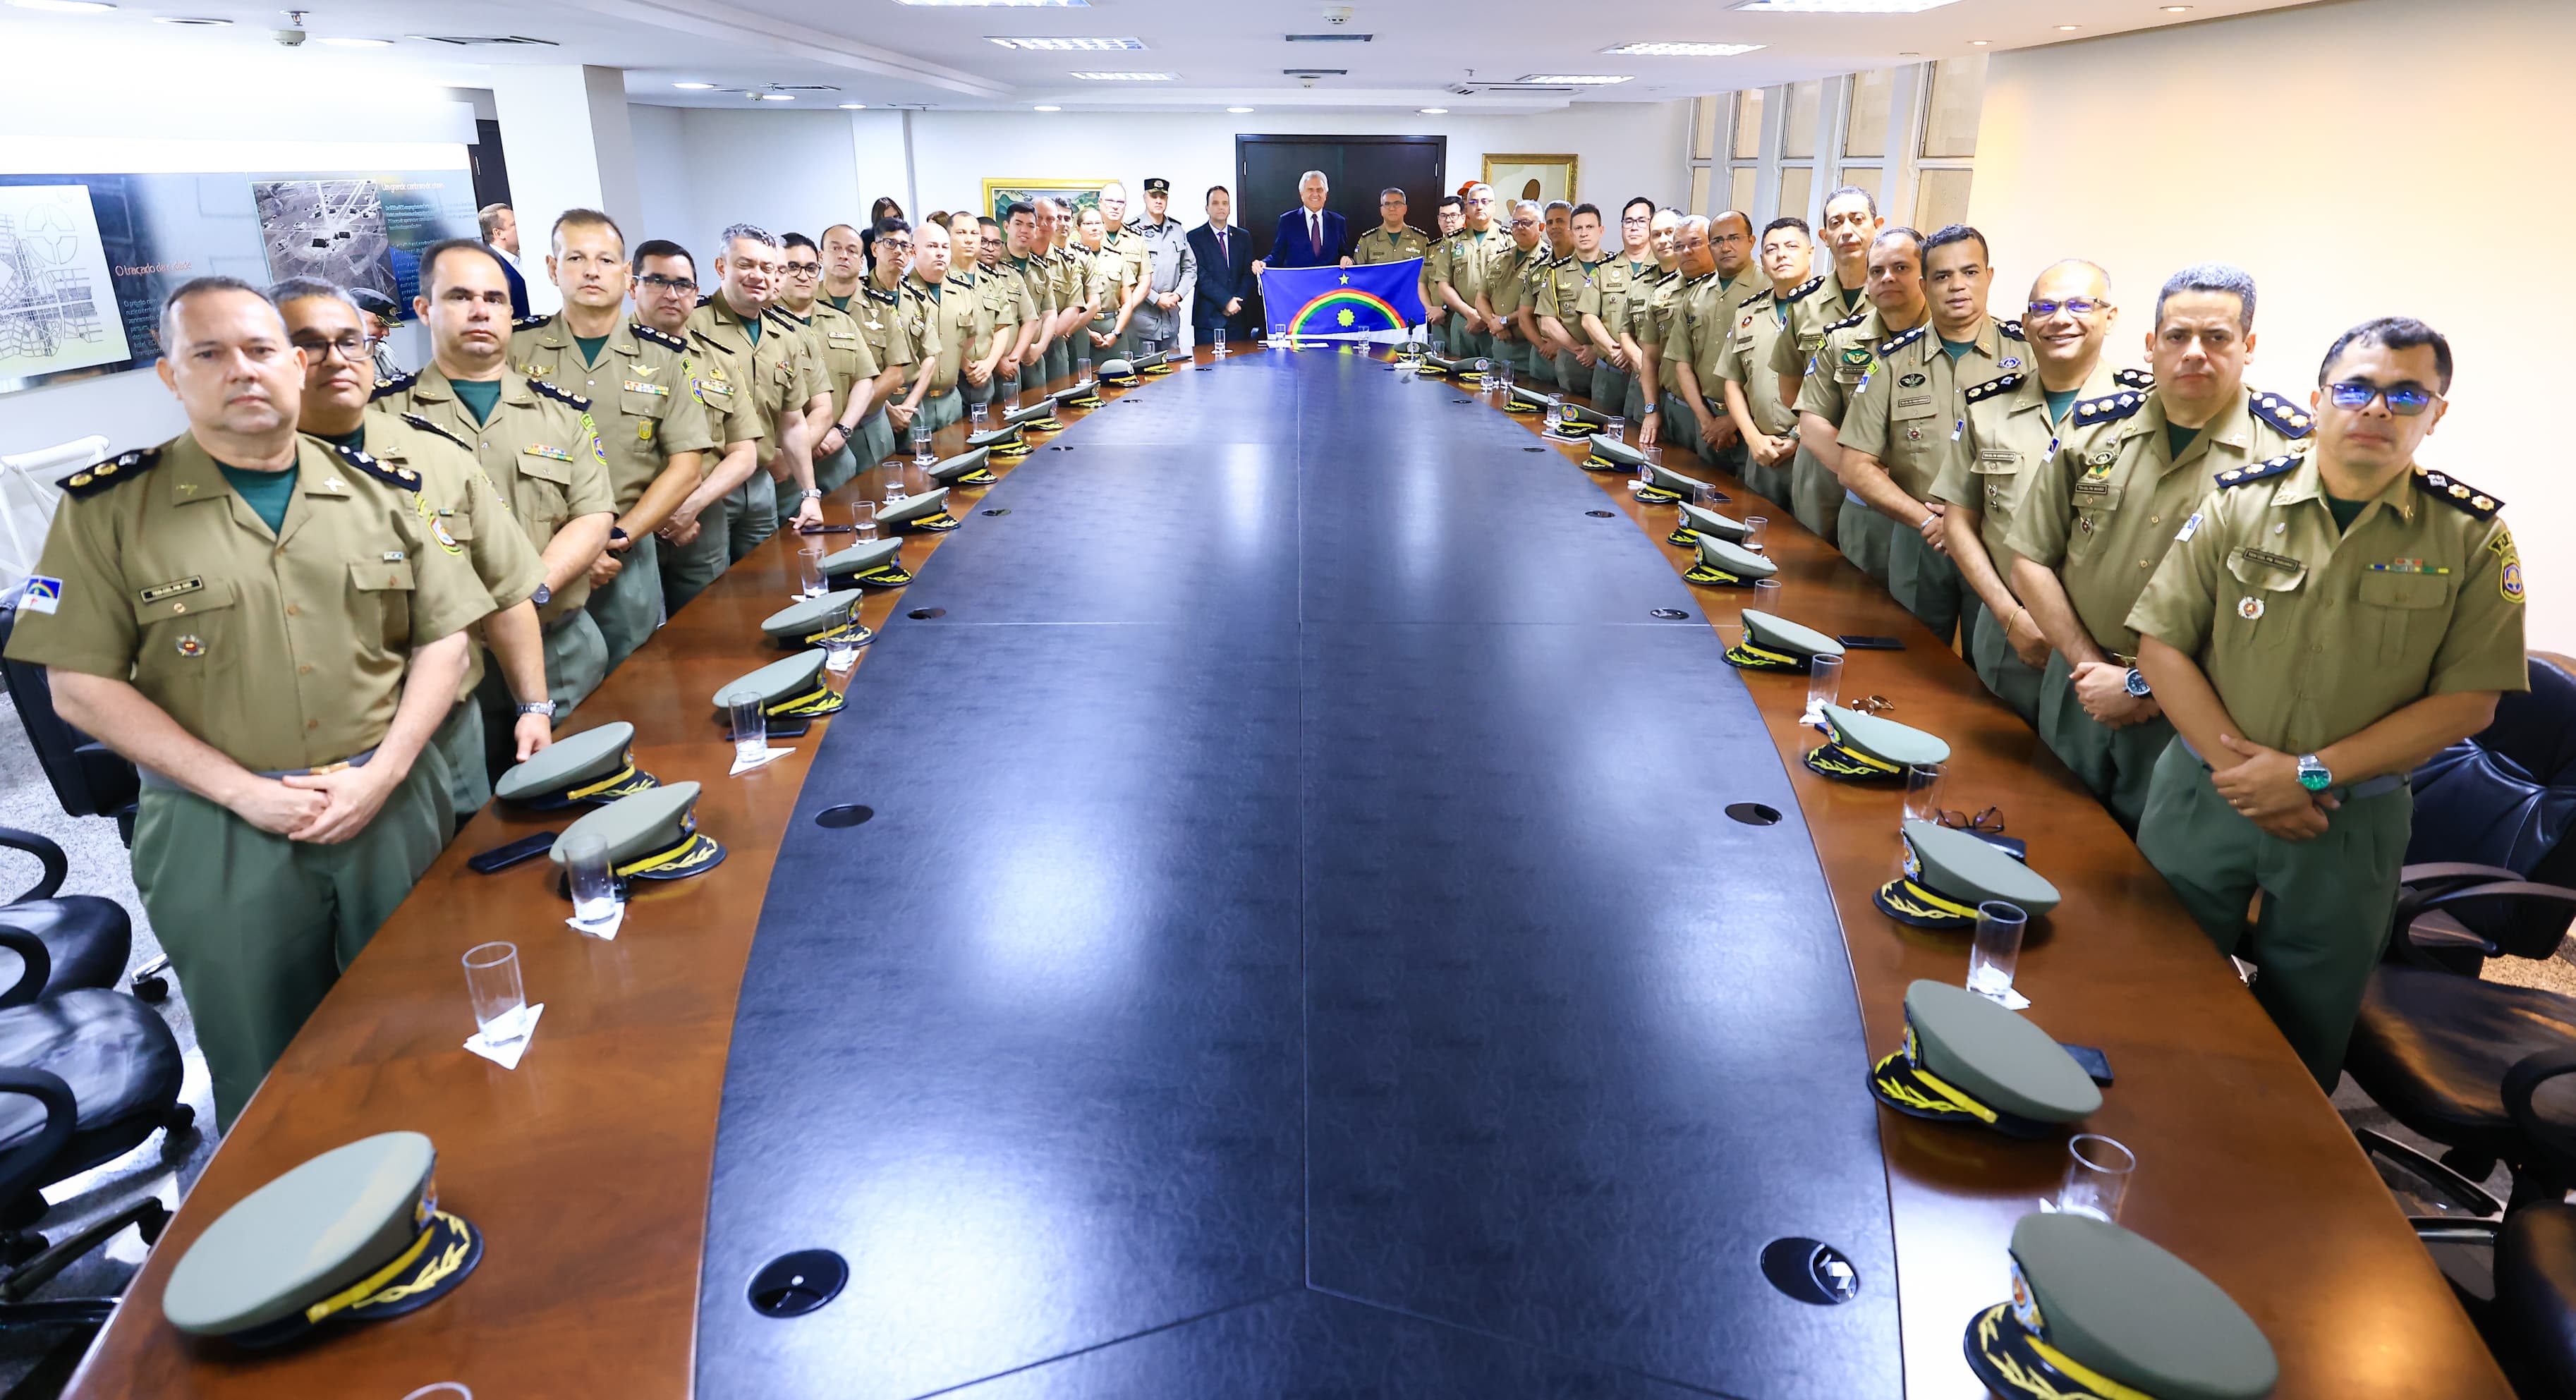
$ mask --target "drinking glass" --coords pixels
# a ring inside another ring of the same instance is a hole
[[[924,417],[916,416],[910,426],[909,433],[912,446],[914,463],[927,466],[936,460],[931,447],[932,432]]]
[[[1640,451],[1648,463],[1655,465],[1660,465],[1663,458],[1663,450],[1660,444],[1651,444],[1640,447]]]
[[[978,401],[969,405],[970,433],[979,434],[987,429],[989,417],[989,404],[985,401]]]
[[[891,471],[886,479],[884,489],[884,503],[889,506],[898,505],[908,499],[908,493],[899,468]]]
[[[1607,435],[1615,440],[1624,441],[1627,423],[1624,415],[1613,414],[1608,419]]]
[[[1765,516],[1747,516],[1743,522],[1745,533],[1742,543],[1747,550],[1758,553],[1764,549],[1764,537],[1768,522]]]
[[[1005,416],[1019,412],[1023,405],[1023,395],[1019,384],[1015,379],[1004,388],[1004,410]]]
[[[1547,431],[1552,433],[1561,431],[1563,423],[1563,398],[1561,394],[1549,394],[1546,403],[1544,426]]]
[[[2027,918],[2021,907],[2002,901],[1987,901],[1980,904],[1966,983],[1967,988],[2000,1003],[2009,1004],[2017,958]]]
[[[1844,658],[1820,655],[1813,658],[1810,665],[1808,695],[1802,723],[1819,724],[1824,723],[1824,706],[1838,703],[1840,675]]]
[[[2086,1133],[2073,1136],[2068,1142],[2069,1162],[2057,1203],[2059,1212],[2085,1215],[2116,1224],[2138,1161],[2132,1151],[2116,1140],[2103,1135]]]
[[[729,692],[726,697],[729,719],[729,732],[736,750],[737,760],[756,759],[767,751],[766,737],[767,721],[763,699],[758,692],[746,689]]]
[[[1937,822],[1939,818],[1939,801],[1946,768],[1942,763],[1909,764],[1906,773],[1906,789],[1903,808],[1904,820]]]
[[[843,629],[829,634],[824,639],[827,671],[836,674],[847,673],[854,666],[858,650],[858,640],[854,630]]]
[[[486,1040],[496,1045],[518,1040],[526,1035],[524,994],[515,944],[505,942],[489,942],[472,947],[462,958],[476,1022]]]
[[[1212,329],[1211,345],[1213,356],[1221,358],[1227,353],[1227,332],[1221,323]]]
[[[1773,578],[1756,580],[1753,591],[1755,600],[1753,605],[1755,609],[1777,617],[1786,616],[1781,611],[1783,596],[1783,588],[1780,580]]]
[[[615,913],[620,903],[610,862],[608,844],[605,837],[595,832],[577,832],[565,837],[565,859],[568,886],[574,906],[574,918],[580,922],[595,924],[605,921]]]
[[[1074,361],[1074,383],[1085,384],[1093,381],[1092,360],[1087,352],[1077,356]]]
[[[869,542],[878,539],[878,528],[876,522],[877,503],[862,495],[853,500],[851,507],[855,541]]]
[[[800,551],[798,558],[798,570],[799,586],[796,597],[801,600],[819,596],[825,591],[826,581],[821,568],[821,555],[810,551]]]

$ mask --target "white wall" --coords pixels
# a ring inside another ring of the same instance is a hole
[[[870,113],[746,111],[636,107],[630,108],[639,163],[639,187],[647,221],[632,239],[667,238],[683,244],[699,259],[701,282],[713,284],[711,261],[720,229],[735,222],[750,222],[777,234],[795,230],[816,238],[833,222],[857,222],[867,211],[857,178],[851,119]]]
[[[2576,479],[2557,452],[2528,450],[2525,420],[2551,402],[2551,338],[2576,307],[2549,263],[2556,236],[2576,207],[2544,151],[2576,128],[2576,93],[2562,71],[2576,44],[2576,7],[2515,0],[2447,0],[2435,25],[2414,0],[2349,0],[1994,56],[1985,95],[1970,217],[1994,242],[1998,307],[2017,305],[2039,266],[2060,256],[2085,256],[2109,268],[2124,316],[2112,339],[2121,363],[2140,364],[2154,290],[2173,269],[2202,259],[2235,262],[2254,274],[2260,291],[2253,384],[2306,398],[2322,351],[2343,328],[2378,314],[2418,315],[2451,339],[2459,368],[2450,413],[2423,458],[2504,499],[2527,573],[2531,646],[2576,651]],[[2528,265],[2500,268],[2488,251],[2498,227],[2527,244]]]

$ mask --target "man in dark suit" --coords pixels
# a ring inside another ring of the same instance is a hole
[[[1192,314],[1194,344],[1209,344],[1218,325],[1223,324],[1230,339],[1246,336],[1250,319],[1248,305],[1256,288],[1249,234],[1239,226],[1229,226],[1231,207],[1230,192],[1222,185],[1209,188],[1206,204],[1208,222],[1186,235],[1198,266]]]
[[[1253,263],[1255,276],[1271,265],[1286,268],[1348,266],[1350,246],[1343,216],[1324,208],[1329,189],[1324,173],[1310,170],[1301,177],[1299,188],[1301,208],[1282,213],[1269,258]]]

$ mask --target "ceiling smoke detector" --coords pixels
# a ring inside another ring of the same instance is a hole
[[[1352,19],[1354,14],[1353,7],[1345,5],[1323,7],[1323,18],[1327,24],[1335,26],[1347,25]]]

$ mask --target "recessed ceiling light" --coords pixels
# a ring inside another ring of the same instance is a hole
[[[1633,75],[1564,75],[1532,74],[1523,76],[1516,81],[1522,83],[1560,85],[1611,85],[1630,81]]]
[[[155,16],[153,22],[180,26],[227,27],[233,25],[234,21],[228,18],[189,16]]]
[[[987,41],[1005,48],[1032,51],[1142,51],[1148,46],[1139,38],[1126,37],[990,36]]]
[[[1171,81],[1176,75],[1166,72],[1084,71],[1074,71],[1068,75],[1077,80],[1123,82],[1148,82]]]
[[[1643,41],[1622,44],[1600,51],[1610,55],[1653,56],[1690,56],[1717,57],[1732,56],[1761,49],[1764,45],[1685,41]]]
[[[680,90],[701,91],[714,89],[716,85],[708,82],[682,81],[672,83],[673,87]]]
[[[845,110],[864,110],[868,104],[852,102],[839,104],[840,109]]]
[[[1035,111],[1047,113],[1059,112],[1062,110],[1060,106],[1054,105],[1039,105],[1034,108]]]
[[[322,37],[319,42],[328,46],[348,48],[370,48],[391,46],[393,41],[379,38],[344,36]]]
[[[772,92],[755,94],[757,100],[780,102],[788,102],[797,100],[794,94]]]
[[[1974,46],[1989,46],[1992,41],[1984,39],[1977,39],[1969,41]]]
[[[1732,7],[1742,12],[1852,13],[1915,13],[1950,4],[1955,0],[1747,0]]]
[[[2073,24],[2061,24],[2054,27],[2061,32],[2071,32],[2079,30],[2081,26]]]
[[[1442,115],[1447,114],[1448,109],[1433,107],[1418,109],[1421,114],[1430,115]]]
[[[10,5],[21,9],[70,14],[95,14],[114,10],[116,6],[103,0],[7,0]]]
[[[2189,5],[2169,5],[2161,7],[2164,12],[2177,14],[2189,12],[2193,7]]]
[[[1227,108],[1226,111],[1231,114],[1250,114],[1256,110],[1251,107],[1236,106]]]

